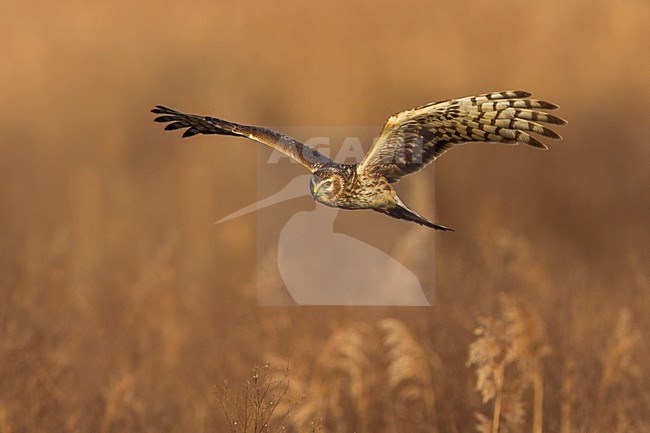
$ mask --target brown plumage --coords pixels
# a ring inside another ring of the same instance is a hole
[[[431,103],[393,115],[387,121],[377,139],[362,161],[357,165],[339,164],[292,138],[262,127],[241,125],[212,117],[186,114],[161,106],[155,108],[151,111],[161,115],[154,121],[168,123],[165,130],[186,129],[182,137],[190,137],[197,134],[213,134],[241,136],[263,143],[293,158],[312,172],[310,190],[314,199],[325,205],[347,209],[369,209],[439,230],[451,230],[432,222],[412,211],[401,201],[391,185],[407,175],[419,171],[455,145],[470,142],[524,143],[542,149],[548,148],[530,133],[558,140],[560,136],[541,123],[563,125],[567,121],[539,110],[551,110],[559,107],[552,103],[530,99],[531,94],[523,91],[506,91]]]

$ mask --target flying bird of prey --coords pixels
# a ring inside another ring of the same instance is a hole
[[[565,120],[541,111],[556,109],[557,105],[544,101],[529,99],[531,93],[523,91],[504,91],[457,99],[434,102],[395,114],[388,119],[371,148],[359,164],[344,164],[336,163],[319,152],[292,138],[272,130],[256,126],[247,126],[212,117],[187,114],[159,105],[151,111],[160,115],[154,121],[167,123],[165,130],[186,129],[182,137],[189,137],[199,134],[214,134],[246,137],[264,144],[285,154],[302,164],[312,173],[310,188],[313,198],[324,205],[346,209],[370,209],[396,218],[414,222],[437,230],[452,230],[428,220],[410,209],[401,201],[391,184],[398,182],[403,177],[421,170],[455,145],[471,142],[523,143],[542,149],[548,148],[530,133],[554,139],[561,137],[540,123],[563,125]]]

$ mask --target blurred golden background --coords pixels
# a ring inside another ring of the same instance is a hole
[[[0,181],[0,431],[202,432],[245,431],[228,425],[212,388],[227,379],[236,390],[255,365],[290,363],[290,379],[297,388],[302,383],[311,419],[321,419],[321,431],[472,431],[477,410],[494,419],[495,399],[482,402],[468,353],[480,315],[517,322],[508,311],[529,311],[549,351],[537,351],[535,377],[543,379],[545,392],[525,381],[518,389],[525,404],[520,422],[507,416],[505,402],[501,431],[526,431],[543,417],[544,431],[648,431],[648,346],[650,302],[648,276],[649,155],[646,128],[649,95],[648,4],[642,1],[453,2],[433,1],[387,2],[175,2],[65,1],[4,1],[0,18]],[[256,307],[254,284],[257,227],[254,214],[215,227],[214,221],[256,200],[257,145],[228,137],[199,137],[184,142],[152,122],[151,106],[160,104],[252,125],[383,125],[388,115],[426,102],[507,89],[521,89],[562,106],[557,113],[570,123],[557,131],[565,138],[544,152],[524,146],[468,145],[447,153],[431,170],[397,185],[415,209],[432,216],[426,204],[435,177],[436,221],[460,230],[456,233],[438,233],[366,212],[341,214],[336,225],[353,236],[356,229],[390,233],[375,243],[386,251],[402,251],[402,260],[416,270],[425,284],[437,283],[432,308]],[[358,335],[380,339],[370,356],[334,370],[337,344]],[[426,366],[407,377],[390,375],[408,367],[390,367],[396,358],[389,335],[410,347],[409,356]],[[300,432],[303,425],[294,412],[287,427]],[[433,248],[435,238],[436,260],[413,250]],[[389,375],[391,390],[382,389],[382,375]],[[543,413],[532,401],[540,397]]]

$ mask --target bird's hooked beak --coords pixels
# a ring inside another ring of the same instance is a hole
[[[310,180],[310,190],[313,197],[316,197],[318,188],[318,185],[314,182],[314,178],[312,177]]]

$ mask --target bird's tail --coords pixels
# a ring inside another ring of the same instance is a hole
[[[434,223],[430,221],[418,214],[407,208],[403,203],[398,203],[394,207],[386,209],[372,209],[384,213],[394,218],[415,222],[421,225],[432,228],[437,230],[448,231],[454,231],[453,229],[440,225]]]

